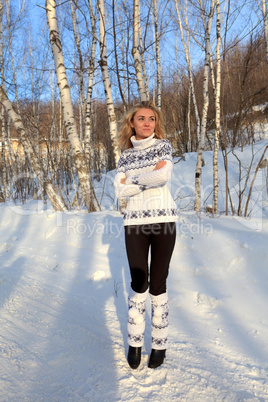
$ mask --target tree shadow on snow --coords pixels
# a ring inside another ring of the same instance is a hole
[[[127,258],[125,250],[124,230],[122,217],[110,215],[106,215],[106,221],[105,230],[103,234],[103,244],[108,244],[108,251],[107,255],[108,257],[112,283],[113,283],[113,298],[119,331],[119,337],[121,338],[121,348],[123,348],[120,354],[121,358],[123,357],[124,361],[127,365],[125,358],[127,347],[128,349],[127,338],[127,300],[130,283],[130,277]],[[115,341],[120,343],[119,339],[114,340]]]
[[[44,327],[45,337],[41,340],[42,356],[34,372],[31,390],[28,385],[28,396],[42,400],[75,401],[91,401],[112,400],[117,393],[117,380],[113,342],[107,323],[107,303],[113,295],[114,285],[103,268],[108,256],[103,252],[102,235],[97,229],[101,226],[103,218],[101,214],[69,214],[63,215],[62,235],[66,241],[64,252],[60,251],[55,262],[55,280],[52,286],[48,285],[48,289],[51,294],[51,299],[43,309],[44,317],[48,314],[53,317]],[[72,231],[67,234],[68,219],[72,219]],[[63,252],[65,258],[59,260]]]

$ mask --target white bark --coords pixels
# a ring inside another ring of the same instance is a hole
[[[89,167],[86,161],[79,138],[75,121],[70,89],[65,68],[61,42],[58,29],[56,14],[56,7],[55,0],[46,0],[46,6],[47,18],[51,47],[53,55],[58,85],[62,104],[64,121],[69,141],[71,146],[76,168],[77,170],[83,201],[87,207],[88,211],[97,210],[98,208],[91,182]]]
[[[160,44],[160,39],[158,23],[157,1],[158,0],[154,0],[153,3],[154,16],[155,28],[155,33],[156,51],[156,55],[157,75],[157,106],[160,110],[161,108],[162,100],[161,95],[162,97],[162,86],[161,65]]]
[[[0,202],[3,202],[8,196],[8,185],[7,181],[6,156],[6,147],[5,134],[4,113],[4,107],[2,106],[0,110],[0,114],[1,132],[0,140],[1,144],[1,165],[0,186]],[[1,183],[3,186],[3,191],[2,193],[1,187]]]
[[[93,157],[93,150],[94,144],[91,137],[91,119],[92,101],[93,85],[95,65],[95,60],[97,40],[96,38],[97,32],[96,21],[93,8],[92,0],[88,0],[88,6],[90,14],[91,25],[92,31],[92,39],[89,68],[87,90],[86,104],[85,123],[85,153],[88,160],[91,161]]]
[[[85,124],[85,154],[88,160],[88,163],[92,162],[93,153],[92,152],[92,147],[95,146],[91,143],[92,141],[92,126],[91,122],[92,104],[93,81],[94,75],[94,66],[92,67],[92,63],[90,63],[88,79],[87,94],[86,103]],[[93,63],[94,64],[94,60]]]
[[[209,103],[208,82],[210,62],[210,40],[211,28],[214,12],[215,0],[211,0],[209,16],[205,24],[205,60],[203,82],[203,105],[201,125],[201,132],[199,145],[197,159],[195,178],[195,205],[194,207],[195,211],[200,211],[201,197],[201,176],[202,160],[206,130],[207,122],[207,115]],[[205,20],[205,11],[198,0],[204,18]]]
[[[217,35],[216,58],[216,65],[217,69],[216,74],[215,101],[215,136],[214,143],[213,166],[213,204],[212,206],[213,214],[217,214],[218,202],[218,155],[219,145],[220,123],[220,100],[221,78],[221,57],[220,53],[221,47],[221,17],[220,0],[216,0],[216,6],[217,18],[216,27]]]
[[[84,66],[82,54],[79,37],[79,33],[78,28],[76,22],[75,10],[73,4],[73,0],[70,0],[71,11],[74,36],[76,46],[78,55],[78,65],[79,87],[79,103],[80,125],[80,137],[81,143],[83,140],[83,126],[84,120],[83,118],[86,107],[84,91],[84,78],[83,74]]]
[[[140,0],[134,0],[133,21],[133,45],[132,52],[134,60],[136,75],[136,79],[141,101],[147,101],[148,99],[147,94],[142,72],[142,68],[141,55],[139,50],[140,26]]]
[[[129,31],[126,37],[123,36],[123,39],[120,44],[121,49],[122,61],[122,66],[123,86],[123,96],[127,104],[129,100],[128,93],[129,89],[127,83],[128,57],[128,49],[129,45],[128,43],[128,39]],[[128,23],[125,18],[125,21],[121,24],[122,28],[122,31],[126,32],[128,25]],[[124,105],[124,113],[127,109],[125,103]]]
[[[0,188],[0,202],[3,202],[8,195],[7,188],[6,173],[5,142],[5,135],[4,112],[4,107],[2,106],[0,111],[1,133],[0,141],[1,143],[1,170],[0,185],[3,184],[3,188],[4,192],[2,194],[1,185]],[[3,7],[2,0],[0,0],[0,58],[1,68],[0,72],[1,76],[1,84],[4,89],[5,87],[4,73],[3,52]]]
[[[5,91],[4,69],[4,54],[3,45],[3,10],[4,12],[2,0],[0,0],[0,61],[1,67],[0,71],[1,77],[1,85]]]
[[[6,145],[8,146],[9,152],[9,157],[13,175],[14,169],[14,165],[11,145],[10,142],[10,138],[6,133],[5,115],[4,111],[4,107],[5,106],[1,105],[1,112],[0,116],[1,126],[1,136],[0,140],[2,145],[1,153],[2,161],[1,160],[2,170],[2,175],[1,177],[4,189],[4,193],[1,193],[1,198],[0,202],[4,201],[8,196],[8,184],[6,179],[7,175]],[[1,65],[0,72],[1,77],[0,80],[0,84],[5,92],[6,91],[5,82],[4,58],[3,30],[3,22],[4,6],[1,0],[0,1],[0,67]]]
[[[186,150],[184,151],[188,152],[191,151],[191,89],[189,86],[188,97],[188,107],[187,114],[188,136],[187,141],[185,141],[186,146]]]
[[[100,38],[101,55],[100,64],[102,72],[103,84],[104,84],[106,99],[109,122],[109,128],[112,147],[115,165],[117,165],[118,159],[119,161],[120,153],[117,144],[117,124],[112,94],[111,87],[108,70],[107,57],[106,33],[105,28],[105,19],[104,0],[98,0],[99,14]]]
[[[143,80],[145,87],[146,97],[148,101],[149,98],[149,89],[147,73],[146,66],[145,54],[143,46],[142,37],[142,33],[140,21],[139,19],[139,34],[140,50],[141,62],[142,70]]]
[[[262,0],[262,9],[264,25],[264,33],[266,49],[266,57],[268,63],[268,31],[267,14],[267,7],[266,0]]]

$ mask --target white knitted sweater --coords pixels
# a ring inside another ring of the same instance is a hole
[[[115,179],[115,193],[117,198],[124,197],[129,197],[126,209],[124,215],[124,225],[134,225],[158,223],[169,222],[175,222],[178,218],[176,205],[169,191],[167,184],[169,178],[173,167],[172,147],[169,141],[165,139],[163,140],[155,139],[154,134],[143,140],[136,140],[135,136],[130,137],[133,147],[124,151],[121,156],[118,163],[117,173]],[[154,171],[155,166],[160,161],[166,161],[166,165],[162,168]],[[126,184],[120,183],[121,179],[126,177]]]

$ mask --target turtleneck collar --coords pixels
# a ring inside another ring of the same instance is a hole
[[[140,140],[136,140],[136,136],[133,135],[130,139],[134,148],[137,149],[141,150],[149,147],[154,144],[154,142],[157,140],[154,138],[155,134],[153,133],[150,137]]]

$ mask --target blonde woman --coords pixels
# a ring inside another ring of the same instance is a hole
[[[169,313],[166,281],[168,276],[169,266],[175,243],[176,235],[177,208],[167,186],[173,165],[171,143],[165,138],[161,113],[152,102],[143,102],[133,107],[125,116],[120,133],[120,145],[123,150],[118,165],[115,180],[115,192],[117,197],[128,197],[128,202],[124,214],[125,242],[131,277],[131,284],[128,302],[128,341],[129,347],[127,359],[131,368],[137,369],[141,360],[141,351],[144,341],[146,300],[149,292],[152,306],[151,326],[152,348],[148,364],[149,368],[156,368],[162,364],[166,355],[168,328],[168,317]],[[147,265],[150,250],[150,266]]]

